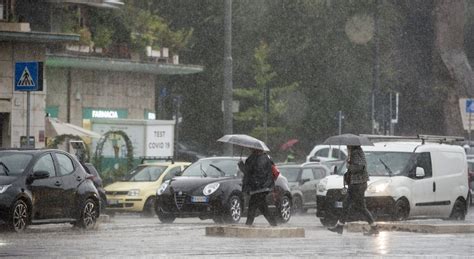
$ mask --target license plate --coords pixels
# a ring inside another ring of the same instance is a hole
[[[192,196],[191,198],[191,202],[198,203],[207,203],[208,201],[208,197],[206,196]]]
[[[337,208],[343,208],[343,202],[339,201],[336,201],[334,205],[336,209]]]
[[[110,205],[114,205],[119,204],[119,200],[107,200],[107,203]]]

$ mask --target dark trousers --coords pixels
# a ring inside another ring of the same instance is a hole
[[[365,192],[367,188],[367,183],[360,184],[350,184],[348,188],[348,192],[345,201],[342,215],[341,220],[340,218],[341,223],[345,223],[349,216],[349,211],[357,212],[361,213],[366,219],[369,224],[373,224],[374,220],[372,215],[368,209],[367,210],[366,203],[364,197]]]
[[[266,199],[268,192],[262,192],[260,193],[256,193],[251,195],[250,197],[248,211],[247,216],[246,225],[251,225],[253,224],[256,212],[256,209],[259,209],[260,211],[272,226],[276,226],[277,224],[275,217],[270,211],[267,204]]]

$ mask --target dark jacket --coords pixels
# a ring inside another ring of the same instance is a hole
[[[252,153],[246,160],[243,166],[244,176],[242,182],[242,191],[252,194],[261,192],[270,191],[274,186],[274,182],[272,178],[272,162],[266,153]]]
[[[367,165],[364,152],[363,151],[359,145],[358,147],[354,148],[350,151],[350,158],[348,166],[348,170],[351,172],[350,177],[351,175],[350,182],[352,184],[361,184],[366,183],[369,179],[368,173],[367,170]]]

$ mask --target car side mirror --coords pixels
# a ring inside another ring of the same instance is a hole
[[[423,168],[421,167],[416,167],[416,172],[415,174],[416,178],[424,178],[425,176],[425,172]]]
[[[310,157],[309,161],[312,162],[320,162],[320,160],[317,156],[313,156],[311,157]]]
[[[180,172],[176,172],[174,176],[181,176],[183,172],[184,171],[178,171]]]
[[[36,171],[32,174],[29,176],[27,180],[30,185],[34,180],[50,178],[48,177],[50,176],[49,172],[40,170],[41,171]]]

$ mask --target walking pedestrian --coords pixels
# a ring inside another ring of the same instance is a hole
[[[269,210],[266,198],[270,191],[273,191],[274,183],[272,176],[272,162],[268,155],[261,150],[257,149],[251,149],[251,155],[246,159],[245,164],[243,161],[239,161],[238,165],[240,169],[244,174],[242,182],[242,191],[250,195],[246,224],[250,226],[253,224],[256,212],[258,208],[272,227],[277,225],[275,216]]]
[[[346,198],[344,204],[342,216],[338,221],[335,226],[327,228],[328,230],[342,234],[344,225],[348,218],[351,209],[355,212],[359,212],[363,215],[370,226],[370,230],[365,234],[378,234],[377,226],[370,211],[367,209],[364,196],[367,188],[367,182],[369,179],[368,173],[366,168],[367,166],[364,152],[360,146],[347,146],[348,152],[349,154],[347,164],[348,171],[345,173],[349,176],[343,178],[347,181],[348,187]]]

